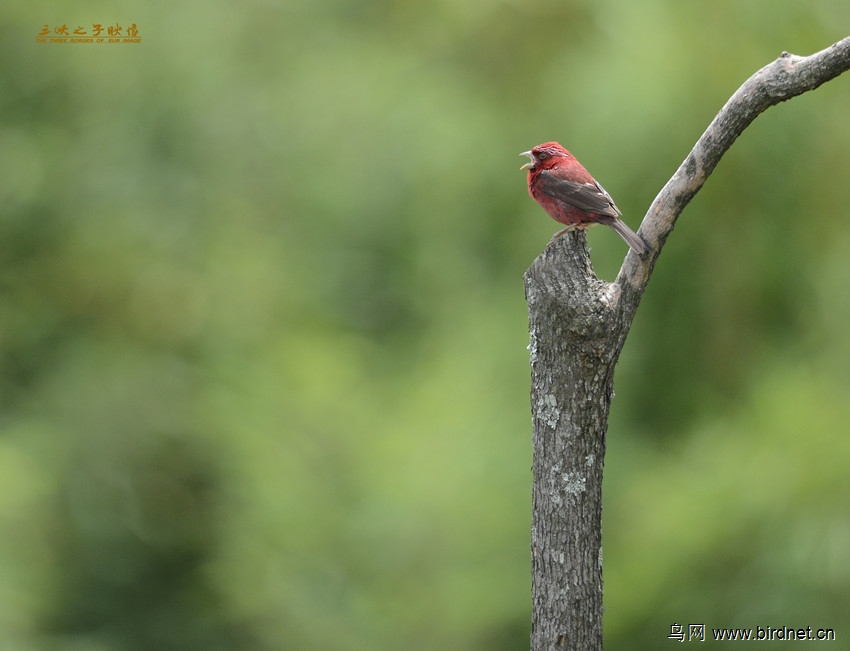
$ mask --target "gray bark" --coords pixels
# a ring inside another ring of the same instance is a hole
[[[630,250],[614,283],[607,283],[594,275],[583,231],[570,232],[549,245],[527,271],[524,278],[529,314],[531,367],[531,402],[533,418],[532,611],[531,651],[566,649],[588,651],[602,650],[602,592],[601,493],[607,424],[613,389],[614,368],[661,249],[685,206],[697,193],[733,142],[760,113],[776,104],[813,89],[850,68],[850,36],[820,52],[805,58],[785,53],[749,78],[727,102],[648,210],[639,232],[654,250],[640,257]]]

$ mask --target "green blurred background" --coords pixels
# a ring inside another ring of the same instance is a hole
[[[11,0],[0,9],[0,649],[9,650],[527,650],[530,612],[530,420],[523,273],[558,227],[527,197],[519,152],[550,138],[565,143],[611,192],[633,227],[723,103],[748,76],[784,51],[811,54],[850,34],[847,0],[718,2],[547,0],[342,0],[33,3]],[[833,627],[840,641],[850,635],[850,290],[850,75],[761,115],[734,146],[682,217],[658,264],[621,360],[608,438],[604,516],[606,648],[634,650],[669,646],[670,625]],[[140,45],[35,45],[41,26],[138,25]],[[589,233],[598,274],[613,279],[627,248],[608,228]]]

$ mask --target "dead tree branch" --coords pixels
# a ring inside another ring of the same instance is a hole
[[[850,37],[806,58],[785,53],[749,78],[727,102],[648,210],[639,232],[655,249],[641,258],[630,250],[614,283],[602,282],[593,272],[583,231],[574,231],[555,241],[533,263],[524,276],[529,313],[532,379],[531,400],[533,417],[532,616],[532,651],[559,649],[602,650],[602,596],[601,493],[606,434],[615,367],[638,306],[659,255],[681,212],[698,192],[724,154],[752,121],[769,107],[814,89],[850,68]]]

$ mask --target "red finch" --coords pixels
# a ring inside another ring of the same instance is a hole
[[[610,196],[569,151],[556,142],[546,142],[520,154],[528,157],[532,160],[520,168],[528,170],[527,184],[529,193],[552,218],[567,226],[553,236],[552,241],[571,228],[582,228],[599,223],[610,226],[639,255],[652,249],[617,216],[621,213]]]

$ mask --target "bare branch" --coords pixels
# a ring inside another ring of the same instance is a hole
[[[850,37],[808,58],[785,53],[746,81],[721,110],[674,175],[657,196],[645,217],[640,232],[655,250],[641,257],[629,251],[615,283],[602,282],[592,271],[584,231],[569,232],[548,246],[525,273],[525,289],[529,312],[531,363],[531,402],[533,418],[532,610],[532,651],[569,650],[602,650],[602,603],[601,524],[603,463],[615,365],[657,258],[677,219],[739,135],[761,112],[776,104],[813,89],[850,68]]]
[[[780,57],[751,76],[730,98],[711,123],[673,176],[657,195],[644,218],[639,233],[654,247],[654,251],[642,261],[632,254],[627,255],[616,281],[619,285],[627,284],[642,294],[661,249],[682,211],[701,188],[724,154],[756,117],[770,107],[814,89],[850,69],[850,36],[819,52],[803,58],[783,51]],[[622,306],[633,313],[638,308],[635,304]]]

